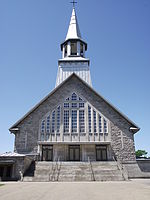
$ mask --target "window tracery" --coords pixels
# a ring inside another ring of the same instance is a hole
[[[98,134],[107,136],[108,134],[108,120],[92,106],[87,102],[84,100],[74,92],[69,97],[65,98],[65,102],[62,102],[62,106],[60,105],[55,108],[51,113],[47,114],[45,118],[41,121],[40,130],[40,140],[44,141],[45,140],[49,140],[50,136],[50,134],[54,135],[55,134],[59,135],[60,134],[82,134],[96,135]],[[62,124],[62,129],[60,128]],[[64,132],[62,133],[61,132],[61,130]]]

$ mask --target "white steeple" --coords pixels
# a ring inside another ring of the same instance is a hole
[[[76,8],[73,8],[72,13],[72,14],[69,27],[68,30],[67,37],[66,35],[66,40],[71,39],[81,39],[81,35],[78,23],[76,14],[75,9]]]
[[[77,75],[91,86],[91,79],[89,67],[90,61],[89,59],[85,58],[85,52],[87,49],[87,44],[81,37],[81,35],[79,27],[75,10],[74,6],[73,8],[71,18],[67,34],[65,41],[61,44],[62,58],[63,59],[59,59],[58,63],[59,67],[58,68],[58,72],[56,82],[56,87],[73,73],[77,74]]]

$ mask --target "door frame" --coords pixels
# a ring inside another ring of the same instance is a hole
[[[107,161],[108,160],[108,155],[107,155],[107,145],[95,145],[95,149],[96,149],[96,161]],[[97,159],[97,150],[99,149],[99,150],[101,150],[101,157],[102,159],[101,160]],[[106,159],[103,159],[103,156],[102,156],[102,150],[105,150],[106,151]],[[98,147],[100,147],[98,148]]]
[[[45,161],[53,161],[53,145],[42,145],[42,159],[40,160],[44,161],[43,158],[43,149],[44,151],[43,147],[47,147],[47,149],[45,149],[46,152],[47,150],[46,155],[49,150],[50,151],[52,152],[52,159],[50,160],[46,159]],[[51,147],[52,148],[50,148],[50,147]],[[47,158],[47,155],[46,156]],[[49,147],[49,148],[48,148],[48,147]]]
[[[69,159],[67,160],[71,161],[76,162],[80,161],[80,156],[81,150],[80,145],[69,145],[69,149],[68,147],[69,151]],[[79,149],[79,160],[75,160],[75,149]],[[74,156],[73,154],[74,159],[72,160],[70,160],[70,151],[71,147],[74,151],[73,152]]]

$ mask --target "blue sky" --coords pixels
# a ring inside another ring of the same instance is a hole
[[[91,1],[79,0],[76,9],[81,33],[83,38],[88,44],[88,51],[86,56],[90,58],[91,62],[90,70],[94,89],[108,100],[138,125],[141,129],[135,136],[136,149],[144,149],[150,153],[150,134],[149,130],[150,122],[150,27],[149,23],[150,19],[150,0],[93,0]],[[14,136],[9,133],[8,128],[20,118],[44,97],[54,88],[57,71],[57,60],[61,58],[60,43],[64,41],[68,27],[72,10],[72,6],[69,0],[9,0],[0,0],[0,95],[0,152],[10,151],[13,150]]]

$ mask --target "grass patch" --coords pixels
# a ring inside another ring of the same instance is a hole
[[[0,184],[0,186],[4,186],[4,184]]]

